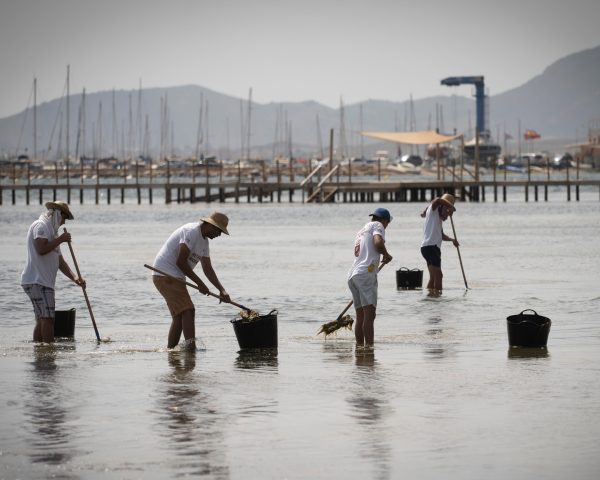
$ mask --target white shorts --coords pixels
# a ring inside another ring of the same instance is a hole
[[[366,273],[368,274],[361,274],[355,275],[348,280],[348,285],[352,294],[355,309],[357,309],[369,305],[377,306],[377,290],[378,286],[377,275]]]

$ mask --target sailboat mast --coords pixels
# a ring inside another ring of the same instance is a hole
[[[361,102],[359,111],[360,115],[360,132],[364,131],[363,126],[363,105]],[[360,136],[360,149],[361,159],[364,158],[364,138],[362,134]]]
[[[203,97],[203,93],[201,93],[200,99],[200,103],[198,119],[197,133],[196,144],[196,150],[195,155],[196,161],[200,161],[200,146],[203,142],[203,131],[202,127],[203,107],[204,102]]]
[[[67,65],[67,83],[66,106],[66,154],[65,158],[66,164],[66,173],[67,185],[69,185],[69,158],[70,154],[69,147],[69,143],[70,111],[70,65]],[[68,195],[70,198],[70,189],[67,189]],[[70,199],[68,199],[68,203],[70,203]]]
[[[206,152],[207,156],[210,152],[208,150],[210,146],[209,133],[209,103],[207,98],[205,105],[205,121],[206,141]]]
[[[116,105],[115,90],[113,87],[111,97],[111,154],[113,157],[117,157],[118,145],[117,118],[116,113]]]
[[[248,161],[250,158],[250,154],[251,150],[250,146],[251,130],[251,121],[252,99],[252,87],[250,87],[249,92],[248,116],[247,127],[247,157]]]
[[[82,135],[82,139],[81,156],[84,157],[86,152],[85,153],[86,147],[86,104],[85,100],[86,92],[84,87],[82,91],[81,110],[82,119],[81,121]]]
[[[143,138],[142,132],[143,128],[142,121],[143,114],[142,113],[142,82],[141,77],[139,81],[138,98],[137,123],[138,129],[138,133],[137,152],[142,152],[142,136]]]
[[[316,117],[317,136],[318,148],[319,146],[320,159],[321,161],[324,157],[324,152],[322,138],[320,123],[319,115],[317,112]]]
[[[37,153],[37,78],[34,78],[34,97],[33,120],[33,159],[35,160]]]

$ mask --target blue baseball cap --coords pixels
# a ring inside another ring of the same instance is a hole
[[[368,216],[374,217],[373,216],[380,218],[389,222],[391,222],[393,218],[388,210],[384,208],[377,208],[373,213]]]

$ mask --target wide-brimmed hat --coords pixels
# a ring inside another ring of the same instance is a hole
[[[73,221],[74,217],[70,210],[69,206],[67,203],[60,201],[53,201],[51,202],[47,202],[45,205],[46,208],[50,210],[51,209],[57,209],[61,211],[66,217],[68,219]]]
[[[228,217],[224,214],[216,211],[211,213],[208,217],[199,219],[203,222],[206,222],[220,229],[225,234],[229,235],[229,232],[227,231]]]
[[[454,206],[455,202],[455,198],[452,194],[446,193],[439,198],[443,202],[453,210],[451,211],[456,211],[456,209]]]
[[[384,208],[378,208],[371,214],[368,215],[372,217],[374,216],[390,222],[393,218],[388,210]]]

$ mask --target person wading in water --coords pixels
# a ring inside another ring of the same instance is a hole
[[[456,209],[454,208],[455,198],[450,194],[446,193],[439,197],[435,198],[427,208],[421,213],[421,217],[425,218],[423,241],[421,245],[421,253],[427,263],[430,278],[427,287],[431,295],[439,295],[442,291],[442,281],[443,275],[441,267],[441,247],[442,241],[451,241],[457,248],[459,244],[457,240],[446,235],[443,231],[442,222],[452,215]]]
[[[201,218],[199,222],[185,224],[174,231],[161,248],[154,261],[154,267],[180,280],[185,280],[186,276],[196,283],[200,292],[205,295],[209,295],[209,289],[193,270],[199,261],[206,277],[219,291],[220,301],[231,302],[230,297],[219,280],[212,266],[209,251],[209,240],[219,237],[223,233],[230,235],[227,229],[228,217],[222,213],[214,212],[209,217]],[[174,348],[179,342],[182,331],[186,342],[186,347],[195,350],[195,308],[185,284],[155,272],[153,276],[153,282],[159,292],[165,299],[172,317],[172,321],[168,337],[168,348]]]
[[[47,211],[42,213],[38,219],[32,223],[28,231],[26,241],[28,257],[26,265],[21,277],[21,286],[32,301],[36,322],[33,333],[33,341],[38,342],[54,343],[55,303],[55,283],[58,270],[78,285],[85,286],[85,281],[74,274],[62,256],[59,244],[71,241],[71,233],[58,234],[59,227],[65,224],[65,220],[73,220],[74,218],[67,203],[59,201],[45,203]]]
[[[374,340],[374,321],[376,316],[377,296],[377,290],[378,284],[377,279],[381,255],[381,263],[388,263],[393,259],[385,247],[385,230],[393,218],[386,208],[378,208],[370,215],[373,219],[362,227],[356,236],[354,246],[354,262],[348,274],[348,285],[353,297],[353,301],[356,312],[355,335],[357,348],[373,348]]]

